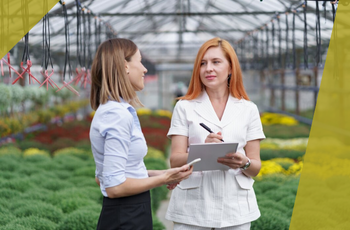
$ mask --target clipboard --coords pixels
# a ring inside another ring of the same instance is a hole
[[[193,171],[201,171],[222,170],[227,170],[231,168],[227,166],[217,162],[217,158],[221,157],[225,157],[226,153],[237,152],[238,143],[230,143],[224,142],[226,143],[206,143],[194,144],[190,144],[189,148],[189,152],[187,162],[188,163],[197,158],[201,158],[201,161],[193,165]]]

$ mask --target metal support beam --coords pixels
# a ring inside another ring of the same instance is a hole
[[[279,13],[281,14],[286,12],[280,11],[254,11],[252,12],[158,12],[154,13],[150,12],[144,12],[124,13],[110,13],[102,12],[97,15],[102,16],[107,16],[111,17],[112,16],[128,17],[135,16],[166,16],[164,17],[173,16],[205,16],[226,15],[233,15],[231,16],[240,15],[274,15]],[[50,17],[54,17],[56,16],[61,17],[64,15],[59,13],[54,14],[50,13]],[[75,15],[68,14],[68,16],[73,16]]]

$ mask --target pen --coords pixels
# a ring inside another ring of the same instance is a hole
[[[199,123],[200,125],[201,126],[209,132],[212,133],[214,132],[207,126],[203,123]],[[223,139],[219,139],[223,142],[225,141]]]

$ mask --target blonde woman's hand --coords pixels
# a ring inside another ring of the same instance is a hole
[[[176,188],[176,186],[180,183],[175,183],[171,184],[168,184],[166,187],[170,190],[172,190]]]
[[[182,181],[183,180],[188,178],[191,174],[193,170],[193,167],[190,167],[186,164],[181,167],[172,168],[167,170],[165,170],[164,174],[163,174],[165,178],[165,184],[169,184],[168,185],[172,184],[176,184]]]

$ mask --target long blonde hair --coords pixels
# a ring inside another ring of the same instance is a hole
[[[99,45],[94,58],[91,69],[91,81],[92,79],[91,87],[90,102],[92,109],[96,110],[100,104],[106,103],[108,99],[120,102],[122,98],[133,106],[143,105],[138,98],[136,93],[125,70],[125,60],[129,62],[138,49],[136,45],[131,40],[119,38],[113,38],[105,41]]]
[[[179,99],[191,100],[197,98],[200,94],[204,87],[204,85],[200,78],[200,69],[202,60],[205,53],[209,48],[214,47],[220,47],[222,50],[226,58],[230,64],[232,75],[231,73],[231,78],[229,84],[229,91],[232,96],[240,99],[243,98],[249,101],[249,98],[246,92],[243,84],[242,73],[240,66],[239,61],[235,52],[233,48],[228,41],[217,37],[212,39],[211,39],[204,43],[200,48],[196,57],[193,70],[192,75],[187,93],[183,96],[178,98]]]

